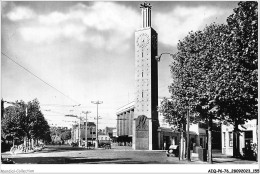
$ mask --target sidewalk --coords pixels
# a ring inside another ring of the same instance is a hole
[[[220,152],[222,151],[213,151],[212,156],[213,160],[213,164],[258,164],[258,162],[250,160],[246,160],[238,158],[234,158],[231,156],[225,155]],[[207,160],[206,162],[200,161],[198,157],[198,153],[191,153],[191,161],[195,163],[204,164],[202,163],[208,164]]]

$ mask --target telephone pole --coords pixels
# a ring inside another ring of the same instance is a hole
[[[85,147],[88,148],[88,128],[87,123],[88,125],[88,120],[87,115],[92,112],[88,111],[85,112],[84,111],[82,112],[86,114],[86,120],[85,133]]]
[[[98,101],[100,100],[96,101],[92,101],[90,102],[97,105],[97,116],[96,121],[97,119],[96,130],[96,139],[95,148],[98,148],[98,117],[99,119],[98,110],[98,105],[103,103],[103,101]]]

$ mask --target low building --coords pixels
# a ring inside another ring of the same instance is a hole
[[[241,130],[239,140],[239,150],[241,155],[243,155],[243,147],[244,149],[247,143],[251,146],[252,150],[256,144],[257,146],[257,120],[255,119],[253,120],[247,121],[244,125],[237,127]],[[234,145],[233,138],[233,129],[234,129],[233,125],[229,124],[225,124],[227,125],[222,124],[221,130],[222,140],[222,154],[231,155],[232,157],[233,153],[233,143]]]
[[[86,129],[86,122],[82,122],[84,123],[81,123],[80,128],[79,130],[79,125],[77,124],[78,125],[73,125],[71,132],[72,142],[78,142],[79,140],[79,136],[80,134],[80,138],[81,142],[85,141]],[[88,122],[87,127],[87,136],[88,142],[92,142],[96,140],[96,124],[93,122]]]
[[[105,127],[104,132],[105,135],[109,135],[110,138],[115,136],[113,136],[113,131],[117,128],[115,127]]]

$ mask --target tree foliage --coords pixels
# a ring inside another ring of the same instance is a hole
[[[180,100],[170,100],[166,98],[164,98],[161,102],[161,104],[159,108],[158,109],[159,112],[163,114],[165,121],[171,125],[173,130],[175,130],[179,131],[183,129],[183,124],[186,121],[184,115],[185,115],[185,111],[183,108],[179,108],[183,106],[179,103],[177,102]]]
[[[9,136],[10,137],[22,139],[23,137],[27,137],[29,139],[48,139],[50,132],[48,123],[41,112],[39,103],[37,99],[33,99],[35,100],[28,102],[28,104],[22,101],[16,101],[13,105],[8,107],[4,109],[4,116],[2,119],[1,123],[2,129],[2,133],[5,137]]]
[[[222,91],[220,84],[216,83],[223,73],[222,62],[224,58],[223,55],[223,51],[225,48],[222,42],[225,38],[225,35],[228,31],[226,25],[221,25],[211,24],[202,31],[192,32],[181,41],[178,43],[178,52],[171,66],[171,71],[174,78],[173,82],[170,87],[170,91],[172,95],[172,99],[179,103],[180,107],[177,107],[185,113],[188,105],[192,106],[192,115],[197,116],[191,121],[196,122],[200,120],[205,120],[209,118],[216,119],[220,119],[219,109],[217,102]]]
[[[204,30],[195,32],[190,32],[183,40],[178,42],[178,51],[171,66],[171,70],[173,77],[173,82],[169,88],[172,95],[172,102],[168,102],[164,101],[159,109],[163,114],[170,124],[177,124],[171,120],[183,120],[185,111],[188,105],[191,105],[191,113],[195,116],[192,122],[202,120],[211,122],[212,119],[225,120],[235,125],[235,129],[240,124],[244,124],[246,120],[257,118],[257,98],[258,92],[257,88],[258,62],[257,58],[258,54],[258,15],[257,2],[248,1],[246,2],[239,2],[238,8],[234,9],[234,13],[227,18],[227,25],[221,24],[222,25],[213,24],[206,26]]]
[[[228,28],[230,32],[227,36],[226,42],[224,44],[228,51],[229,52],[225,52],[226,56],[225,59],[227,60],[222,64],[226,69],[225,73],[222,77],[226,83],[222,83],[223,91],[220,102],[221,108],[223,108],[223,112],[227,117],[229,121],[235,125],[244,124],[245,121],[257,118],[257,106],[258,84],[257,80],[258,72],[258,13],[257,2],[251,1],[247,1],[245,2],[239,2],[238,7],[234,9],[234,13],[227,18]]]
[[[17,138],[21,138],[25,136],[27,134],[24,132],[23,125],[24,124],[23,122],[25,115],[22,108],[18,106],[19,102],[17,101],[15,106],[8,106],[8,107],[4,109],[4,113],[3,117],[1,121],[2,134],[4,138],[12,138],[10,139]]]
[[[62,132],[60,136],[61,136],[61,140],[64,140],[62,141],[67,140],[71,139],[71,131],[69,130],[65,130],[67,131]]]

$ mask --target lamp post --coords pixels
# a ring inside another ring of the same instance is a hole
[[[161,58],[161,57],[163,54],[167,54],[171,56],[173,59],[175,57],[177,53],[174,54],[170,53],[161,53],[159,56],[155,56],[155,58],[159,63]]]
[[[98,148],[98,118],[99,120],[98,111],[98,105],[103,103],[103,101],[91,101],[92,104],[96,104],[97,106],[97,114],[96,121],[97,119],[96,132],[96,139],[95,148]]]

